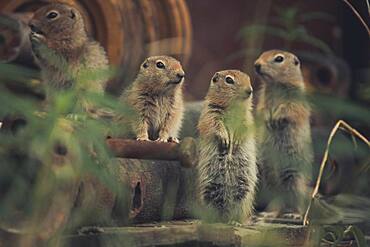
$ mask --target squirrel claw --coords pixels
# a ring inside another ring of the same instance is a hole
[[[265,218],[276,218],[278,216],[278,212],[272,211],[274,212],[261,212],[257,215],[260,217]]]
[[[168,142],[179,143],[180,142],[178,138],[174,137],[169,137],[168,140]]]
[[[94,235],[102,233],[106,232],[105,231],[102,227],[94,226],[90,226],[92,227],[82,227],[82,228],[78,230],[78,234],[81,235]]]
[[[165,138],[159,138],[154,141],[158,142],[167,142],[169,141]]]
[[[139,137],[135,139],[138,141],[151,141],[147,138]]]
[[[243,224],[237,221],[232,220],[228,222],[227,223],[227,224],[235,227],[242,227],[243,225]]]
[[[303,220],[303,218],[301,214],[297,213],[285,213],[278,216],[285,219],[301,220]]]

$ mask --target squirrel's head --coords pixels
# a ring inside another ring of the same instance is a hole
[[[150,88],[161,90],[175,88],[183,83],[185,78],[185,73],[179,61],[172,57],[168,56],[150,56],[141,64],[139,73],[140,81],[145,84]]]
[[[251,102],[253,89],[251,85],[250,77],[245,73],[238,70],[224,70],[215,73],[211,80],[210,85],[209,92],[208,90],[207,98],[210,102],[226,106],[231,102],[237,100]]]
[[[262,53],[260,56],[255,62],[255,71],[258,76],[267,82],[275,83],[292,84],[300,87],[303,86],[303,81],[301,71],[301,65],[299,59],[292,53],[280,50],[272,50]]]
[[[78,48],[86,42],[87,36],[82,15],[73,7],[63,4],[49,4],[37,10],[30,21],[29,26],[31,30],[30,38],[34,47],[40,44],[44,44],[48,48],[54,51],[73,49]]]

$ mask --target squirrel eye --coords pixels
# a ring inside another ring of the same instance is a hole
[[[147,62],[146,62],[144,63],[143,63],[142,67],[144,68],[148,68],[149,66]]]
[[[284,61],[284,57],[280,55],[279,55],[275,57],[274,61],[278,63],[280,63]]]
[[[234,84],[234,79],[232,77],[228,76],[227,75],[225,82],[226,80],[226,83],[230,84]]]
[[[164,63],[159,61],[159,62],[156,63],[157,68],[164,69],[165,67]]]
[[[50,12],[47,16],[48,19],[55,19],[58,15],[58,13],[54,11]]]

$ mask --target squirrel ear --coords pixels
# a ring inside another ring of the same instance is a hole
[[[294,63],[296,66],[300,65],[300,62],[298,58],[296,57],[294,57]]]
[[[145,61],[142,65],[143,68],[148,68],[149,67],[148,62],[149,61]]]
[[[70,10],[71,14],[70,12],[70,17],[71,19],[75,19],[76,15],[74,10],[72,9]]]
[[[216,72],[212,79],[212,82],[216,83],[219,79],[219,74],[217,73]]]

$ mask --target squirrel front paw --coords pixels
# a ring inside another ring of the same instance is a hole
[[[180,142],[178,138],[174,137],[169,137],[168,140],[168,142],[179,143]]]
[[[154,141],[161,142],[168,142],[169,140],[169,136],[165,131],[161,132],[163,131],[160,131],[158,139],[157,139]]]
[[[144,135],[138,135],[136,139],[138,141],[150,141],[148,135],[146,134],[142,134]]]
[[[143,138],[139,137],[135,139],[138,141],[150,141],[149,138]]]
[[[219,142],[219,148],[222,153],[227,153],[230,145],[230,139],[225,136],[218,135],[217,138]]]
[[[239,222],[234,220],[231,220],[227,222],[228,225],[236,227],[242,227],[243,225],[243,224]]]
[[[160,137],[154,141],[158,142],[168,142],[168,138],[163,138]]]

